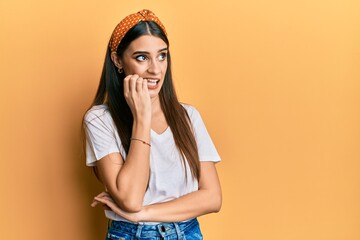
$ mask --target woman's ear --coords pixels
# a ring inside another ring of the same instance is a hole
[[[119,69],[123,68],[122,65],[121,61],[119,57],[116,52],[112,52],[111,54],[111,58],[115,66]]]

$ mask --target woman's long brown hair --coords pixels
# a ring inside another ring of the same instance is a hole
[[[163,85],[159,93],[160,103],[167,122],[172,132],[176,146],[181,155],[185,170],[186,178],[186,162],[188,163],[193,178],[199,180],[200,176],[200,165],[197,144],[194,135],[190,119],[184,107],[179,102],[173,84],[171,69],[171,59],[169,51],[167,59],[168,64]],[[130,146],[130,142],[133,120],[132,114],[123,94],[123,80],[125,77],[124,73],[118,73],[111,59],[111,53],[108,47],[100,83],[94,101],[90,107],[106,103],[116,126],[122,145],[128,154]],[[118,56],[122,57],[124,52],[132,41],[143,35],[152,35],[160,38],[169,46],[169,42],[166,35],[156,23],[151,21],[141,21],[127,32],[118,47],[117,52]]]

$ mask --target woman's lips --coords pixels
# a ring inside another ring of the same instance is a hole
[[[147,82],[148,89],[155,89],[160,80],[158,79],[143,78],[148,81]]]

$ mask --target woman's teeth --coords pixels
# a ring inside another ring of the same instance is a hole
[[[159,81],[160,80],[152,79],[145,79],[147,80],[147,84],[150,86],[155,86]]]

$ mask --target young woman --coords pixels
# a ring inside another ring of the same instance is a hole
[[[137,13],[129,15],[118,24],[111,37],[99,86],[94,102],[83,118],[86,135],[86,164],[94,168],[96,174],[107,190],[94,198],[93,207],[100,203],[105,207],[106,218],[110,219],[106,239],[203,239],[196,217],[206,214],[219,211],[221,206],[221,190],[215,166],[220,159],[198,111],[192,106],[179,103],[172,82],[170,51],[165,29],[159,19],[150,10],[143,10]]]

